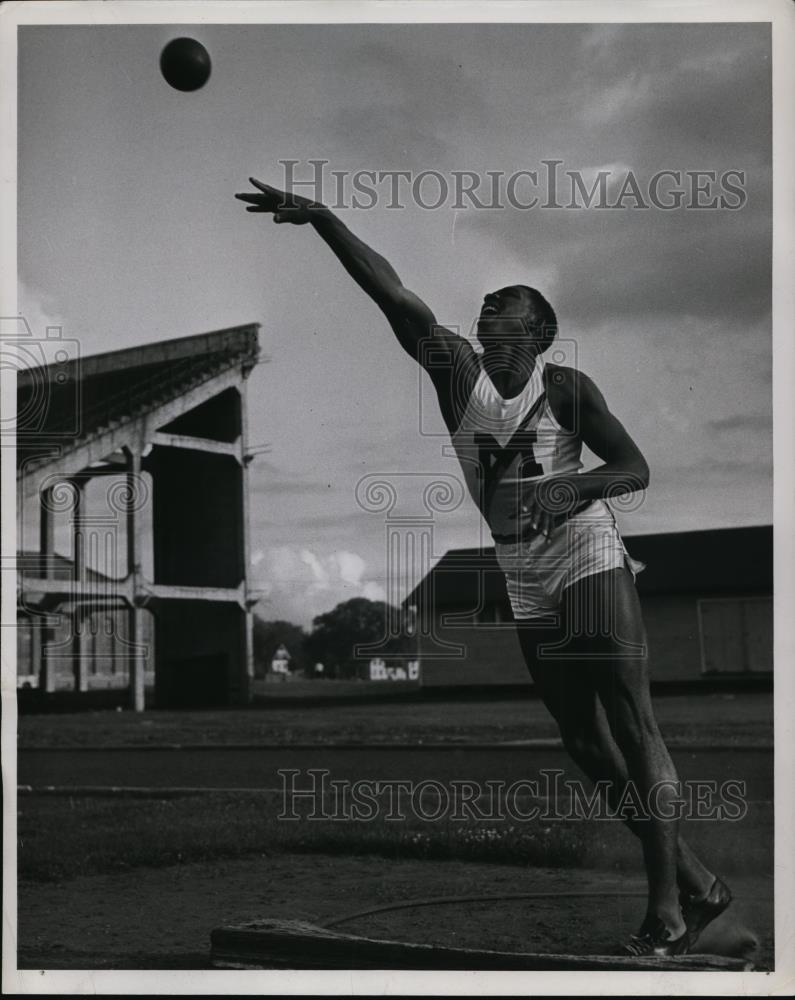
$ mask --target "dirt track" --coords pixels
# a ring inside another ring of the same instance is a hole
[[[153,869],[138,869],[129,873],[79,878],[57,884],[19,884],[19,963],[21,968],[208,968],[209,933],[214,926],[277,916],[300,918],[318,922],[388,902],[436,896],[610,889],[643,890],[641,875],[618,876],[609,872],[549,870],[455,862],[405,861],[313,855],[283,855]],[[604,899],[597,896],[581,900],[513,901],[401,910],[345,923],[349,932],[462,946],[586,954],[608,952],[636,928],[642,914],[643,900],[635,898]],[[744,877],[730,880],[737,899],[731,921],[727,915],[714,925],[717,936],[730,934],[738,921],[749,925],[761,940],[760,960],[772,966],[772,880]]]

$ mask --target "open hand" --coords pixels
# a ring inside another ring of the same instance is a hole
[[[255,213],[272,213],[274,223],[290,223],[296,225],[306,224],[310,219],[312,210],[323,208],[320,204],[295,194],[283,192],[254,178],[249,178],[250,183],[258,189],[258,193],[239,193],[234,196],[239,200],[248,203],[247,211]]]

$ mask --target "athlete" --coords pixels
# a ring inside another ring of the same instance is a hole
[[[558,334],[554,309],[537,290],[517,284],[485,295],[476,328],[481,354],[467,340],[440,326],[428,306],[404,286],[389,262],[364,243],[323,205],[250,179],[255,191],[236,195],[254,213],[271,214],[275,223],[310,224],[358,285],[379,306],[404,350],[424,367],[432,381],[470,492],[492,532],[526,664],[572,758],[617,808],[631,782],[647,811],[625,820],[641,842],[648,884],[647,909],[639,930],[621,950],[631,956],[686,954],[704,927],[731,903],[729,888],[699,860],[677,831],[678,776],[658,727],[651,704],[644,628],[633,576],[640,568],[626,553],[607,499],[647,488],[648,464],[591,379],[573,368],[545,363],[544,354]],[[603,462],[596,469],[583,473],[580,457],[583,443]]]

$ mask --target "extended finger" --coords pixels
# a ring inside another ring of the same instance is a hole
[[[264,198],[262,194],[246,193],[236,193],[235,198],[242,201],[246,201],[255,204],[265,204],[268,199]]]
[[[251,177],[249,181],[253,184],[262,192],[259,197],[267,200],[275,207],[281,208],[290,207],[292,203],[290,195],[271,186],[262,183]]]
[[[250,183],[259,189],[263,193],[273,196],[279,196],[283,193],[271,186],[257,180],[256,178],[250,177],[249,179]]]
[[[267,213],[272,210],[262,206],[255,205],[251,205],[246,208],[246,212],[259,213]]]

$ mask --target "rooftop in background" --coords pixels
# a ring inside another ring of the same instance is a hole
[[[655,594],[707,592],[714,593],[771,593],[773,588],[773,526],[765,525],[625,537],[626,546],[632,556],[647,565],[636,578],[640,596]],[[493,547],[482,549],[449,550],[405,599],[403,604],[421,606],[430,599],[437,608],[454,608],[469,607],[478,586],[477,577],[482,580],[485,604],[507,604],[507,596]],[[434,580],[432,593],[427,595],[428,582]]]
[[[647,568],[637,576],[639,594],[676,593],[703,591],[734,593],[773,592],[773,525],[755,526],[633,536],[625,536],[625,544],[631,555],[645,563]]]

